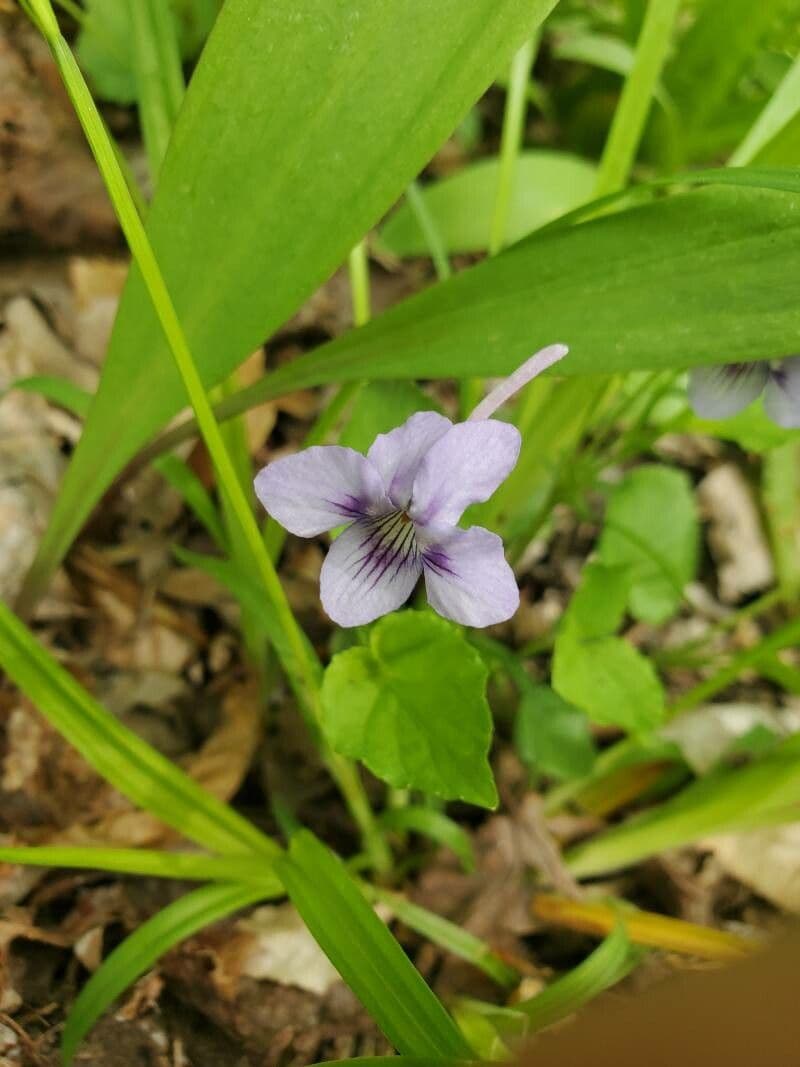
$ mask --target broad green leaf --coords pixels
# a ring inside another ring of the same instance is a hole
[[[610,496],[599,546],[599,558],[607,565],[628,568],[631,574],[629,604],[631,612],[636,618],[656,624],[663,622],[676,612],[682,602],[683,588],[695,577],[699,534],[697,513],[691,483],[684,472],[662,466],[646,465],[634,469],[615,487]]]
[[[586,715],[583,711],[566,701],[548,685],[535,685],[524,693],[515,718],[514,739],[517,752],[525,764],[537,773],[568,780],[588,774],[591,770],[596,754]]]
[[[634,733],[648,731],[659,725],[664,715],[664,692],[650,661],[627,641],[614,637],[584,639],[570,626],[557,637],[552,670],[552,686],[561,696],[586,712],[592,720],[600,724],[613,725]]]
[[[622,622],[631,587],[631,574],[627,563],[616,565],[593,561],[584,566],[579,587],[571,597],[563,623],[582,639],[589,639],[610,636],[618,630]]]
[[[624,927],[621,922],[608,937],[581,963],[572,970],[555,981],[534,997],[516,1003],[513,1010],[526,1014],[529,1033],[535,1033],[573,1014],[592,999],[623,979],[638,965],[645,953],[629,941]]]
[[[311,932],[333,964],[399,1053],[408,1056],[470,1058],[471,1051],[443,1007],[350,878],[340,860],[307,831],[300,831],[292,839],[288,855],[279,860],[276,869],[292,900]]]
[[[450,799],[460,799],[491,808],[497,803],[496,790],[487,757],[492,735],[492,720],[486,696],[487,670],[480,656],[454,625],[428,612],[406,611],[383,618],[371,629],[368,646],[349,649],[335,656],[326,670],[323,683],[323,728],[332,747],[341,754],[360,759],[375,774],[396,787],[418,789]]]
[[[79,1044],[104,1012],[123,991],[131,985],[173,946],[196,932],[238,910],[263,899],[271,894],[262,887],[219,884],[196,889],[169,905],[141,926],[115,949],[83,987],[69,1014],[62,1037],[61,1048],[65,1067],[69,1067]]]
[[[400,425],[415,412],[435,409],[436,405],[430,397],[412,382],[368,382],[359,392],[354,403],[348,420],[339,437],[339,443],[365,453],[371,445],[378,434],[385,433]]]
[[[123,725],[93,699],[67,671],[57,663],[7,607],[0,602],[0,667],[52,724],[106,780],[141,808],[149,811],[191,840],[222,853],[253,853],[271,858],[278,847],[245,819],[206,791],[176,766]]]
[[[577,877],[591,877],[637,863],[651,855],[690,844],[712,834],[735,832],[797,819],[797,806],[800,801],[800,736],[787,739],[773,754],[749,766],[732,769],[726,768],[710,774],[687,787],[674,798],[609,830],[572,850],[566,857],[570,868]]]
[[[597,171],[591,163],[569,154],[542,150],[519,153],[516,163],[504,243],[510,244],[591,198]],[[491,224],[498,184],[499,160],[493,158],[470,164],[453,176],[424,187],[419,192],[449,253],[483,251],[488,248]],[[380,232],[381,243],[391,252],[400,256],[428,255],[428,244],[409,205],[405,201],[383,226]]]
[[[571,348],[554,373],[565,376],[679,368],[708,363],[780,357],[797,347],[793,278],[800,270],[800,223],[796,211],[800,175],[795,169],[752,173],[748,167],[720,170],[720,181],[782,183],[796,194],[740,186],[702,189],[571,227],[562,226],[535,234],[503,253],[417,295],[360,328],[292,362],[219,407],[227,415],[297,388],[357,379],[460,378],[507,375],[536,349],[560,339]]]
[[[311,294],[397,199],[518,45],[554,6],[555,0],[308,0],[227,0],[201,57],[180,113],[148,216],[148,233],[205,383],[219,383]],[[184,393],[138,270],[129,277],[116,322],[100,388],[41,547],[33,584],[41,586],[104,490],[139,447],[185,403]]]

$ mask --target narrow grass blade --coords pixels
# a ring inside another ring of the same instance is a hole
[[[595,997],[623,979],[637,966],[643,955],[642,951],[632,946],[625,932],[624,926],[620,922],[614,930],[590,956],[570,972],[557,980],[533,998],[514,1004],[514,1011],[525,1013],[528,1023],[528,1033],[535,1033],[572,1014]]]
[[[775,825],[776,814],[782,816],[800,803],[800,736],[788,738],[773,754],[748,766],[714,772],[688,786],[672,799],[597,836],[567,853],[566,860],[570,870],[577,877],[589,877],[631,865],[652,855],[689,844],[710,835],[754,828],[760,825]]]
[[[44,375],[37,375],[16,380],[9,388],[42,396],[50,402],[81,418],[85,417],[92,400],[91,394],[68,380],[54,376]]]
[[[383,904],[389,908],[395,916],[412,929],[454,955],[472,964],[502,986],[508,988],[514,987],[520,980],[519,972],[496,955],[487,944],[472,934],[438,915],[407,900],[399,894],[363,883],[363,889],[367,898]]]
[[[535,348],[562,336],[571,352],[558,366],[558,374],[568,376],[648,370],[669,370],[708,363],[783,356],[797,344],[790,279],[800,270],[799,224],[793,207],[800,184],[800,169],[723,168],[697,176],[697,184],[730,185],[677,196],[580,225],[543,229],[503,253],[409,299],[357,330],[302,356],[217,406],[216,413],[222,419],[296,389],[362,379],[366,367],[371,380],[508,375]],[[192,433],[184,427],[163,436],[150,456]],[[683,311],[678,319],[669,312],[677,304]],[[713,236],[723,230],[727,236],[723,244]],[[690,181],[681,176],[664,183]]]
[[[212,856],[189,853],[138,849],[109,848],[98,846],[8,846],[0,847],[0,863],[28,866],[104,870],[127,874],[185,880],[239,882],[260,885],[266,893],[279,894],[282,890],[281,884],[264,860],[249,856]]]
[[[729,158],[728,165],[737,167],[748,164],[758,158],[759,154],[800,112],[800,57],[798,57],[788,71],[742,142]]]
[[[103,1013],[121,993],[142,975],[173,946],[203,928],[267,896],[261,887],[230,885],[205,886],[193,891],[168,906],[134,932],[108,957],[83,988],[73,1006],[65,1026],[61,1046],[65,1067],[69,1067],[79,1044]]]
[[[92,698],[86,690],[42,648],[27,629],[6,606],[0,603],[0,664],[14,683],[102,776],[136,804],[198,843],[221,853],[254,853],[270,859],[279,851],[278,846],[230,808],[206,792],[182,771],[119,722]]]
[[[277,862],[276,869],[292,900],[312,933],[341,975],[375,1020],[394,1047],[403,1055],[421,1057],[471,1058],[471,1051],[446,1011],[408,959],[400,946],[370,907],[337,858],[308,831],[300,831],[292,840],[288,855]]]
[[[139,112],[152,181],[156,182],[185,90],[174,15],[170,5],[161,0],[127,0],[133,37],[133,55]]]
[[[214,540],[218,547],[224,551],[227,545],[227,536],[214,501],[200,479],[183,460],[172,454],[161,456],[156,465],[159,472],[180,495]]]
[[[652,101],[656,91],[672,37],[680,0],[649,0],[633,63],[618,104],[601,160],[595,191],[597,197],[617,191],[626,185],[634,162]]]

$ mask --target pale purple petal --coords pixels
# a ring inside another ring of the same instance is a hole
[[[515,371],[495,387],[473,411],[469,416],[470,420],[487,419],[502,405],[540,373],[568,354],[568,346],[561,344],[553,344],[541,350],[532,356]]]
[[[515,613],[519,604],[519,593],[513,572],[505,559],[501,537],[476,525],[466,530],[456,528],[422,548],[423,567],[429,604],[441,615],[468,626],[483,627],[505,621]]]
[[[419,468],[413,486],[410,516],[421,525],[435,524],[455,525],[468,505],[487,500],[509,474],[517,462],[521,443],[520,433],[513,425],[496,420],[471,421],[455,425],[431,447]]]
[[[453,426],[450,420],[433,411],[423,411],[412,415],[404,424],[389,432],[378,436],[367,453],[368,458],[382,476],[385,488],[391,500],[397,507],[404,508],[408,505],[415,476],[420,463],[431,446]]]
[[[771,369],[764,397],[764,409],[769,418],[782,427],[789,429],[800,429],[800,356],[791,356],[783,359]]]
[[[689,402],[696,414],[706,419],[721,419],[734,415],[748,406],[761,394],[768,377],[768,365],[763,362],[749,362],[697,367],[690,372],[688,396]]]
[[[295,454],[272,462],[259,472],[255,480],[256,495],[268,513],[289,531],[299,536],[311,537],[359,517],[381,510],[385,502],[382,479],[372,464],[361,454],[351,449],[339,446],[314,446]]]
[[[410,595],[421,573],[422,567],[413,525],[401,511],[393,511],[378,518],[354,522],[333,543],[323,564],[320,577],[320,593],[323,606],[332,620],[341,626],[350,627],[365,624],[401,606]]]

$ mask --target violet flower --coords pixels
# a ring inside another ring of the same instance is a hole
[[[347,522],[347,528],[333,541],[320,573],[320,596],[327,615],[344,627],[365,624],[402,606],[424,574],[429,603],[440,614],[465,625],[483,627],[509,619],[518,608],[519,594],[513,573],[505,558],[501,537],[479,526],[461,529],[457,524],[468,505],[487,500],[515,467],[521,446],[520,434],[512,424],[488,418],[529,380],[567,354],[565,345],[552,345],[536,354],[497,387],[476,408],[466,422],[455,424],[437,412],[425,411],[412,415],[402,426],[377,437],[366,455],[342,446],[314,446],[265,466],[255,478],[255,492],[266,510],[289,531],[301,537],[313,537]]]
[[[764,410],[770,419],[783,428],[800,428],[800,356],[796,355],[777,360],[736,363],[694,368],[690,373],[689,390],[689,402],[696,413],[703,418],[716,419],[726,418],[740,412],[764,392]]]

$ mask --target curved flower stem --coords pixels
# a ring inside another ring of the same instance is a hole
[[[317,738],[321,738],[321,697],[318,682],[320,667],[293,614],[224,441],[163,276],[98,111],[70,49],[59,28],[49,0],[28,0],[27,6],[49,46],[92,151],[132,253],[137,262],[194,411],[200,431],[216,470],[219,487],[236,519],[261,584],[276,616],[283,639],[275,649],[292,683],[304,713]],[[323,758],[341,790],[360,829],[376,868],[386,868],[388,853],[355,769],[335,754],[321,741]]]

